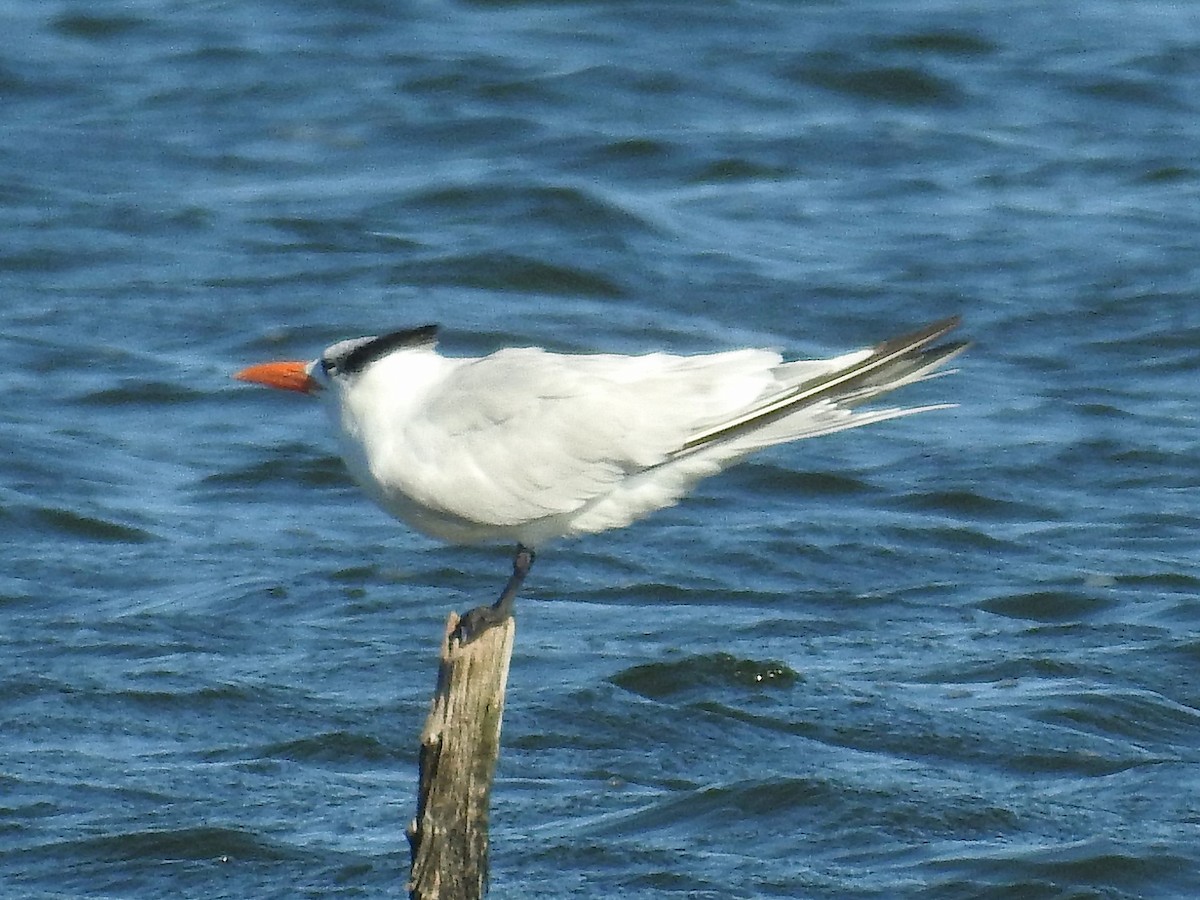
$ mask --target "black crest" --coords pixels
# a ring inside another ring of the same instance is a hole
[[[421,327],[393,332],[380,336],[348,340],[332,346],[326,351],[322,359],[323,366],[329,374],[348,375],[357,373],[373,362],[397,350],[412,347],[430,345],[436,342],[437,325],[426,325]]]

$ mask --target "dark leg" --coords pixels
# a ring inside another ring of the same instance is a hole
[[[483,606],[472,609],[463,615],[457,628],[457,635],[463,644],[469,643],[490,627],[503,623],[513,615],[516,596],[533,563],[535,556],[534,551],[519,544],[513,560],[513,571],[498,600],[490,606]]]

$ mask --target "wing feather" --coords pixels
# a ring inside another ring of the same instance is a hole
[[[630,475],[662,463],[693,434],[734,416],[774,387],[773,370],[781,363],[778,353],[751,349],[691,358],[661,354],[630,357],[604,355],[566,356],[531,348],[509,349],[462,365],[424,400],[422,415],[411,420],[405,429],[409,490],[420,494],[419,501],[444,513],[496,525],[513,525],[576,511]]]
[[[456,540],[486,539],[502,528],[533,545],[535,537],[594,531],[625,524],[653,510],[676,502],[696,481],[763,447],[885,420],[935,407],[856,410],[857,406],[901,386],[933,376],[933,370],[962,350],[965,344],[930,346],[958,323],[949,319],[869,349],[829,359],[784,363],[773,350],[742,350],[688,357],[659,353],[633,357],[610,355],[561,355],[533,348],[508,349],[479,359],[441,360],[448,368],[397,421],[397,428],[370,428],[391,443],[369,453],[375,483],[394,488],[383,504],[428,532]]]

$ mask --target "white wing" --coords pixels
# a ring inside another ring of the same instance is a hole
[[[547,538],[621,526],[681,498],[696,481],[765,446],[847,429],[933,407],[857,410],[858,406],[896,388],[930,377],[934,369],[962,350],[964,343],[928,347],[958,323],[952,318],[872,348],[829,359],[783,363],[772,350],[742,350],[689,358],[656,353],[637,357],[560,355],[533,348],[504,350],[482,359],[443,359],[428,349],[392,355],[365,372],[360,410],[343,421],[345,433],[366,445],[359,477],[385,507],[418,528],[448,541],[469,542],[505,537],[534,546]]]
[[[405,484],[404,492],[421,505],[471,522],[504,527],[571,513],[604,494],[630,475],[663,463],[693,435],[733,418],[777,386],[771,371],[781,362],[778,354],[757,349],[693,357],[653,354],[639,357],[558,355],[535,349],[510,349],[460,365],[422,401],[419,415],[410,417],[396,446],[386,478]]]

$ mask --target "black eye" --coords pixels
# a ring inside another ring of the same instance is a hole
[[[336,375],[338,371],[338,367],[336,363],[328,358],[322,357],[320,361],[320,366],[324,374],[329,377]]]

